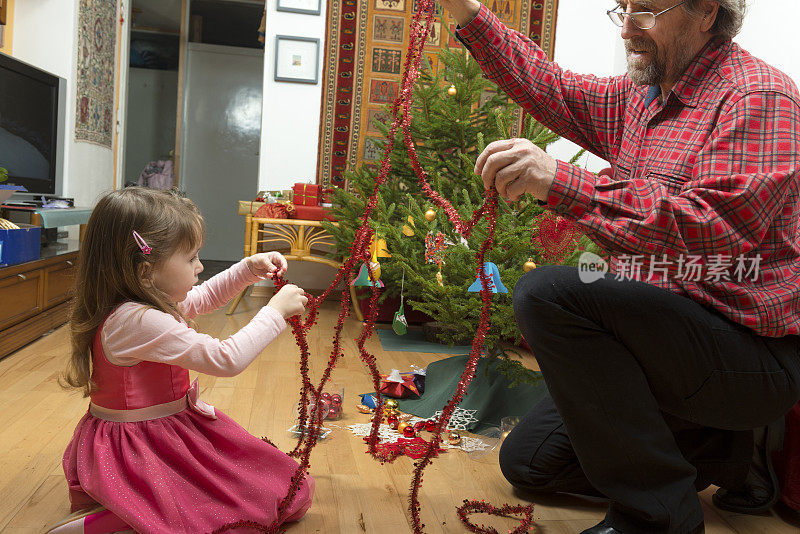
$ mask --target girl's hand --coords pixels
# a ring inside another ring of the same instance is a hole
[[[264,278],[275,278],[275,276],[282,276],[286,271],[288,267],[287,261],[282,254],[273,251],[270,252],[255,254],[247,258],[247,266],[254,275]]]
[[[277,292],[270,300],[267,305],[274,308],[286,318],[303,313],[308,300],[304,293],[304,290],[293,284],[287,284]]]

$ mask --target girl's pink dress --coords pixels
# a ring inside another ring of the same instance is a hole
[[[63,460],[73,511],[100,503],[139,533],[208,533],[227,523],[243,519],[272,525],[298,464],[292,458],[248,432],[228,416],[197,400],[197,382],[190,386],[187,368],[162,362],[175,361],[192,368],[226,377],[244,368],[286,326],[277,311],[265,307],[250,324],[226,341],[215,340],[156,310],[145,310],[139,305],[127,302],[115,310],[96,334],[93,347],[93,379],[98,389],[91,396],[93,406],[111,411],[139,409],[186,401],[188,407],[166,417],[135,422],[113,422],[87,413],[78,424]],[[225,274],[193,289],[184,304],[189,319],[199,311],[222,304],[255,278],[242,262]],[[298,520],[310,506],[314,483],[307,475],[283,521]],[[112,345],[124,365],[113,364],[104,352]],[[165,348],[181,354],[166,354]]]

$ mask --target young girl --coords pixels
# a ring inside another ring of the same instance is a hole
[[[80,421],[62,459],[73,511],[81,511],[49,531],[60,534],[70,532],[102,533],[132,530],[143,533],[207,533],[225,524],[242,519],[272,525],[298,464],[287,455],[244,430],[240,425],[198,398],[197,380],[189,384],[189,369],[214,376],[234,376],[243,371],[286,327],[285,318],[302,312],[307,301],[301,288],[286,284],[240,331],[221,341],[193,330],[191,320],[194,316],[219,308],[246,287],[259,280],[283,274],[287,268],[285,257],[275,252],[255,254],[198,286],[194,286],[203,268],[197,256],[203,240],[203,220],[194,204],[169,192],[133,187],[106,194],[98,203],[91,216],[81,248],[74,305],[71,317],[72,357],[66,379],[70,386],[81,388],[91,400],[88,412]],[[315,481],[307,475],[292,504],[280,519],[291,522],[302,517],[310,505]]]

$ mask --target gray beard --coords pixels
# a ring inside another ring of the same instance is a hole
[[[643,67],[637,65],[633,65],[629,55],[627,61],[627,71],[630,78],[634,84],[652,86],[658,85],[663,81],[665,73],[664,65],[656,57],[653,62]]]
[[[645,66],[634,65],[631,60],[630,54],[626,54],[627,66],[627,71],[630,78],[635,85],[645,85],[652,86],[659,85],[664,81],[667,76],[667,71],[666,62],[659,57],[658,53],[654,53],[652,62]],[[693,59],[686,44],[687,38],[678,36],[673,42],[673,47],[678,51],[674,58],[674,65],[671,74],[673,83],[677,81],[685,71]]]

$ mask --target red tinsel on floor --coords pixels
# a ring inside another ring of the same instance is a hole
[[[499,534],[496,529],[482,525],[475,525],[469,521],[468,516],[471,513],[483,513],[507,517],[513,517],[514,514],[523,514],[520,524],[516,529],[507,531],[510,534],[522,534],[528,532],[533,522],[533,505],[519,505],[515,506],[505,505],[499,509],[484,501],[469,501],[465,500],[463,505],[457,509],[459,517],[469,530],[473,532],[491,534]]]
[[[476,255],[476,276],[480,277],[482,302],[480,320],[468,361],[458,383],[455,394],[443,409],[430,442],[418,438],[412,450],[419,460],[415,465],[409,500],[409,507],[414,533],[422,533],[418,495],[424,469],[441,450],[442,434],[474,375],[488,329],[492,296],[490,279],[483,268],[487,251],[493,246],[498,198],[495,189],[487,190],[485,202],[468,221],[463,220],[451,203],[431,188],[427,181],[427,175],[418,162],[409,126],[413,84],[418,77],[424,44],[433,22],[435,11],[434,0],[421,0],[411,22],[409,49],[404,65],[400,94],[393,104],[392,113],[393,119],[378,176],[350,250],[349,256],[331,284],[319,298],[309,295],[308,314],[304,321],[297,317],[289,319],[299,349],[302,387],[299,405],[299,427],[307,429],[290,455],[299,458],[299,466],[292,478],[288,493],[278,508],[278,519],[271,525],[242,521],[225,525],[215,530],[215,534],[238,528],[246,528],[269,533],[281,532],[286,511],[308,470],[310,454],[319,436],[322,421],[318,414],[309,419],[308,407],[310,401],[319,402],[322,391],[342,353],[341,335],[345,319],[349,314],[349,300],[347,293],[354,276],[356,265],[365,261],[371,277],[369,246],[373,236],[368,221],[376,206],[379,187],[387,180],[391,166],[389,156],[393,150],[397,129],[401,126],[407,152],[422,189],[432,202],[446,214],[458,232],[467,237],[480,219],[488,218],[488,236]],[[307,332],[316,323],[318,307],[344,278],[346,282],[341,301],[341,307],[334,332],[333,350],[318,386],[314,387],[309,378]],[[403,453],[398,448],[380,447],[378,433],[384,400],[379,392],[381,379],[374,357],[363,347],[373,332],[380,288],[373,286],[365,321],[357,342],[360,357],[370,371],[377,404],[370,434],[366,438],[369,454],[382,463],[392,461]],[[483,503],[464,501],[471,507],[487,513],[497,513],[506,510],[531,510],[525,517],[528,525],[532,516],[532,506],[495,508]],[[479,533],[461,512],[461,507],[458,514],[467,527]],[[286,280],[276,279],[277,290],[286,284]]]
[[[418,459],[423,457],[427,453],[430,443],[418,435],[412,438],[399,438],[397,442],[378,444],[377,448],[381,454],[389,454],[397,456],[402,455],[406,455],[413,459]],[[438,452],[442,452],[446,449],[438,448],[435,450],[434,457]],[[367,441],[368,437],[363,439]]]

